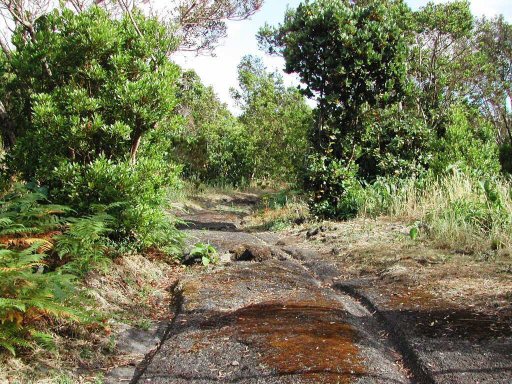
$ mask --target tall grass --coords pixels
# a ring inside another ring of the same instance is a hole
[[[512,249],[512,182],[500,177],[487,177],[483,180],[476,176],[468,175],[461,172],[454,171],[447,175],[436,177],[430,176],[419,179],[396,180],[382,179],[363,190],[360,199],[360,215],[368,217],[383,216],[397,217],[420,222],[423,231],[442,246],[469,252],[480,252],[507,248]]]

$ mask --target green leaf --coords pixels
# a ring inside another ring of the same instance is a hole
[[[205,256],[203,256],[202,259],[202,263],[204,266],[208,266],[209,265],[211,261],[209,257]]]
[[[412,227],[409,233],[409,235],[412,240],[416,240],[418,237],[420,233],[418,228],[416,227]]]

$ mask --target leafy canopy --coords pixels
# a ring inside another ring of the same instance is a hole
[[[315,152],[309,161],[311,168],[305,184],[312,193],[312,206],[319,215],[337,216],[341,214],[340,202],[351,182],[346,179],[351,178],[357,170],[355,163],[364,133],[363,117],[373,108],[387,105],[401,100],[408,86],[405,64],[408,48],[405,24],[409,10],[401,1],[379,2],[375,1],[355,2],[336,0],[317,0],[300,4],[296,10],[289,11],[283,24],[276,28],[266,27],[260,31],[259,38],[261,44],[267,46],[270,51],[283,53],[287,73],[297,73],[305,86],[303,91],[306,95],[317,99],[316,126],[311,139]]]

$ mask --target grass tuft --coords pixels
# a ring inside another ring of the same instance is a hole
[[[507,179],[496,177],[483,181],[476,177],[458,172],[440,177],[429,177],[422,179],[411,179],[399,181],[382,179],[378,181],[364,190],[361,200],[360,217],[390,216],[417,222],[420,235],[426,234],[440,246],[472,253],[512,249],[512,183]]]

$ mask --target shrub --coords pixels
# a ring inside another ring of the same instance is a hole
[[[70,208],[66,206],[51,204],[48,202],[47,189],[37,187],[32,184],[15,184],[6,192],[0,196],[0,235],[27,235],[35,233],[43,233],[59,229],[65,222],[61,215],[71,212]]]
[[[108,213],[116,220],[110,224],[112,231],[111,237],[115,240],[124,240],[129,239],[137,242],[140,247],[158,246],[165,247],[169,252],[177,253],[181,237],[175,228],[171,217],[163,210],[167,203],[167,186],[176,186],[179,182],[177,168],[171,165],[165,166],[164,159],[160,158],[153,159],[148,156],[142,156],[135,165],[125,162],[117,163],[102,157],[85,166],[81,166],[77,164],[68,164],[56,170],[55,174],[65,188],[53,191],[53,197],[59,201],[65,201],[82,213],[93,214],[95,205],[104,204]]]
[[[500,169],[499,156],[498,154],[499,150],[495,140],[495,134],[494,129],[491,123],[484,120],[478,111],[473,110],[463,105],[452,107],[445,134],[435,142],[435,156],[431,164],[431,168],[436,174],[440,174],[454,166],[464,171],[474,173],[476,172],[482,175],[495,175],[499,173]]]
[[[191,71],[183,73],[180,87],[178,112],[184,116],[184,123],[178,134],[171,138],[171,150],[172,158],[183,166],[183,175],[186,179],[214,184],[240,186],[248,183],[253,173],[255,152],[250,143],[250,135],[246,128],[230,113],[225,104],[221,103],[211,87],[204,86],[197,75]]]
[[[176,47],[176,41],[165,27],[153,18],[147,18],[137,11],[133,13],[139,32],[129,17],[113,18],[100,8],[94,7],[78,14],[66,9],[53,11],[39,18],[34,25],[37,39],[24,40],[22,30],[14,33],[13,42],[16,48],[8,64],[8,79],[3,96],[9,99],[8,115],[16,124],[16,144],[8,153],[6,163],[11,173],[16,173],[24,180],[47,186],[51,200],[71,206],[78,215],[94,215],[93,205],[117,206],[109,211],[117,222],[112,224],[115,237],[128,236],[139,241],[144,246],[175,242],[172,224],[163,210],[167,188],[175,186],[179,169],[171,165],[167,155],[169,138],[177,128],[177,122],[174,110],[176,104],[175,89],[179,73],[178,67],[168,60],[167,55]],[[41,64],[41,57],[45,60],[51,73],[46,72]]]
[[[327,217],[343,219],[354,217],[358,211],[358,206],[355,199],[356,190],[360,189],[360,184],[356,178],[356,167],[353,163],[351,167],[347,167],[343,161],[338,161],[328,157],[323,157],[316,155],[309,157],[309,165],[306,176],[306,183],[313,192],[310,196],[310,206],[313,214],[320,217]]]
[[[426,124],[422,118],[418,117],[413,108],[404,109],[396,103],[388,107],[374,110],[364,117],[365,125],[365,133],[360,157],[356,161],[359,166],[358,174],[361,179],[367,182],[372,182],[379,177],[396,177],[405,178],[418,175],[424,172],[432,160],[435,137],[433,130]]]

